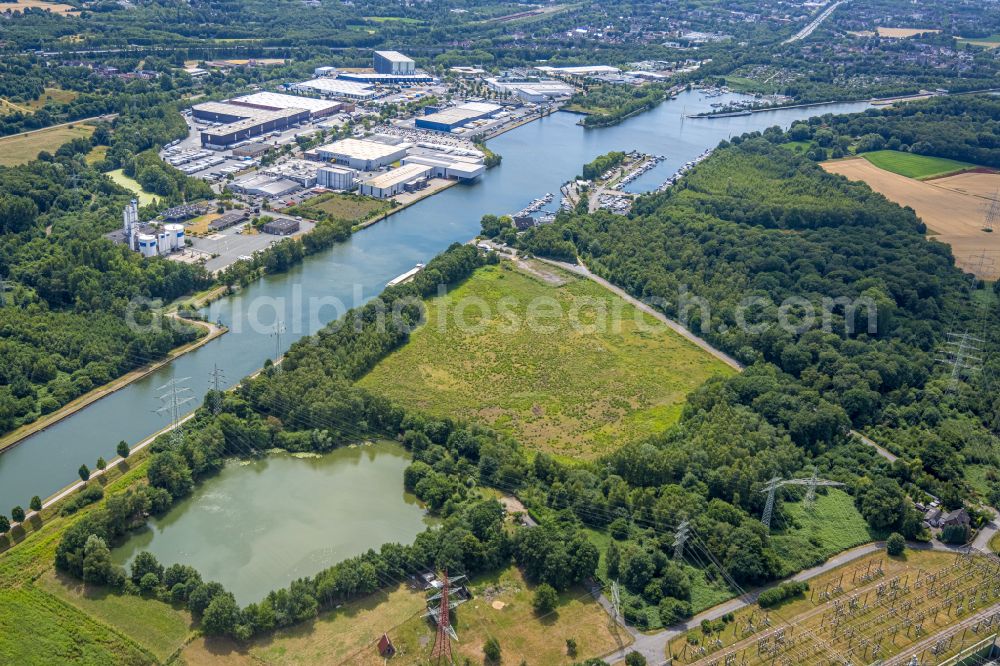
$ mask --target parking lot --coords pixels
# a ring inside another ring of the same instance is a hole
[[[291,236],[278,236],[250,230],[249,222],[239,224],[204,237],[187,236],[193,244],[182,252],[171,256],[172,260],[188,263],[197,263],[203,261],[206,269],[213,273],[223,269],[240,259],[250,257],[255,252],[261,251],[286,238],[299,236],[310,231],[315,227],[315,223],[309,220],[301,220],[299,231]],[[290,216],[273,213],[264,213],[275,219],[295,219]]]

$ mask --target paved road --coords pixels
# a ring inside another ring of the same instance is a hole
[[[792,37],[786,40],[782,43],[787,44],[807,38],[841,5],[845,3],[842,1],[834,4],[823,11],[820,15]]]

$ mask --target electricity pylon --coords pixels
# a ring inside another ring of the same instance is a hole
[[[213,414],[218,414],[221,409],[221,404],[222,400],[221,396],[223,383],[225,380],[225,376],[223,371],[217,364],[213,364],[213,369],[210,375],[212,382],[212,386],[215,394],[212,408]]]
[[[815,491],[817,487],[844,486],[844,483],[817,478],[815,468],[813,474],[810,478],[788,479],[782,479],[776,476],[771,479],[761,491],[767,493],[767,498],[763,515],[761,521],[764,526],[769,530],[770,528],[774,505],[776,490],[780,487],[791,485],[803,485],[808,487],[807,496],[807,501],[811,495],[814,501],[815,495]]]
[[[677,562],[682,561],[684,546],[689,536],[689,520],[683,520],[678,527],[675,536],[673,545],[674,549],[673,559]]]
[[[450,581],[446,571],[442,571],[442,587],[439,593],[427,599],[428,603],[438,599],[439,603],[437,607],[430,607],[424,617],[431,617],[436,621],[437,627],[435,642],[431,655],[431,660],[438,664],[453,664],[453,657],[451,647],[451,639],[457,640],[457,635],[450,621],[450,611],[462,603],[465,599],[450,599],[451,595],[458,592],[459,588],[452,588],[451,583],[466,577],[460,576]]]
[[[948,339],[945,343],[943,353],[937,360],[941,363],[950,366],[950,390],[954,391],[959,381],[975,372],[981,365],[983,361],[981,356],[983,339],[972,335],[967,332],[961,333],[948,333]]]
[[[173,379],[166,384],[158,388],[157,391],[167,391],[159,396],[164,405],[155,411],[158,413],[169,413],[171,420],[171,433],[170,438],[172,446],[179,444],[184,439],[180,428],[181,406],[194,400],[193,396],[186,394],[192,390],[181,384],[191,378],[187,378]]]

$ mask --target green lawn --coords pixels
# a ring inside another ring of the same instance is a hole
[[[448,295],[428,301],[427,323],[415,332],[405,346],[388,356],[360,381],[360,385],[408,406],[437,415],[481,420],[518,437],[528,447],[575,459],[592,459],[630,440],[662,431],[677,421],[688,393],[714,374],[732,374],[730,368],[590,280],[578,278],[543,264],[533,264],[539,275],[529,275],[506,264],[484,268]]]
[[[178,610],[158,600],[109,592],[106,587],[92,588],[74,579],[57,574],[53,571],[40,578],[38,583],[41,588],[91,616],[107,624],[133,639],[149,651],[161,662],[165,661],[184,644],[188,636],[191,619],[186,611]]]
[[[116,169],[106,174],[117,184],[135,193],[140,205],[144,206],[154,202],[157,197],[153,194],[145,191],[142,187],[140,183],[124,174],[122,169]]]
[[[924,179],[956,173],[977,167],[973,164],[949,159],[919,155],[904,152],[887,150],[862,153],[862,156],[877,167],[897,174],[916,179]]]

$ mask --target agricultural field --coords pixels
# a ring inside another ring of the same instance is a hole
[[[1000,185],[1000,175],[988,173],[968,173],[927,181],[916,180],[879,168],[866,159],[857,158],[822,163],[827,171],[865,182],[874,190],[902,206],[910,206],[928,227],[928,236],[950,245],[958,266],[985,279],[994,280],[1000,278],[1000,266],[982,263],[981,254],[996,255],[1000,250],[1000,229],[990,233],[984,231],[987,206]]]
[[[53,127],[26,133],[0,138],[0,166],[13,166],[26,163],[37,158],[38,152],[45,151],[53,153],[62,145],[78,137],[88,138],[94,131],[93,126],[82,124],[72,124]]]
[[[863,153],[862,156],[878,168],[910,178],[920,179],[920,180],[939,177],[977,168],[974,164],[949,159],[919,155],[910,153],[890,150],[883,150]]]
[[[42,9],[52,12],[54,14],[69,14],[74,15],[79,14],[79,9],[71,5],[43,0],[0,0],[0,13],[6,12],[19,13],[23,12],[25,8]]]
[[[715,622],[708,630],[695,629],[669,643],[668,652],[676,664],[708,664],[736,653],[736,663],[755,666],[773,663],[825,663],[833,657],[855,663],[868,663],[898,655],[935,651],[935,663],[984,638],[983,625],[973,625],[980,613],[999,605],[996,565],[982,556],[968,557],[952,552],[909,550],[900,557],[888,557],[882,552],[865,557],[809,580],[810,589],[767,610],[755,604],[736,612],[729,622]]]
[[[512,434],[529,447],[573,459],[593,459],[630,440],[662,431],[677,421],[688,393],[713,375],[734,372],[725,365],[595,283],[535,262],[526,265],[533,275],[508,263],[480,269],[472,278],[446,296],[429,300],[426,325],[415,331],[406,345],[388,356],[358,383],[401,404],[437,415],[476,419]]]
[[[274,636],[241,648],[227,641],[196,639],[182,651],[181,657],[188,666],[223,664],[307,664],[320,663],[383,666],[385,662],[377,653],[375,644],[383,632],[387,633],[398,651],[390,663],[404,665],[425,663],[433,644],[435,626],[422,616],[425,609],[424,593],[401,585],[392,592],[378,594],[322,615],[311,626],[276,632]],[[482,647],[488,637],[496,637],[500,642],[504,663],[568,664],[574,661],[566,653],[566,638],[577,640],[579,658],[607,653],[617,647],[619,638],[626,643],[632,639],[623,631],[616,637],[607,615],[584,588],[576,587],[561,594],[556,612],[540,617],[533,611],[531,603],[534,587],[526,582],[517,567],[510,568],[474,579],[470,587],[474,597],[454,611],[454,624],[459,640],[452,645],[456,659],[468,658],[473,664],[483,663]]]
[[[116,169],[105,174],[117,184],[135,193],[141,206],[148,205],[156,200],[156,196],[144,190],[141,184],[123,173],[122,169]]]
[[[938,29],[914,28],[899,28],[879,27],[875,30],[880,37],[894,39],[902,39],[929,34],[936,34],[942,32]]]

